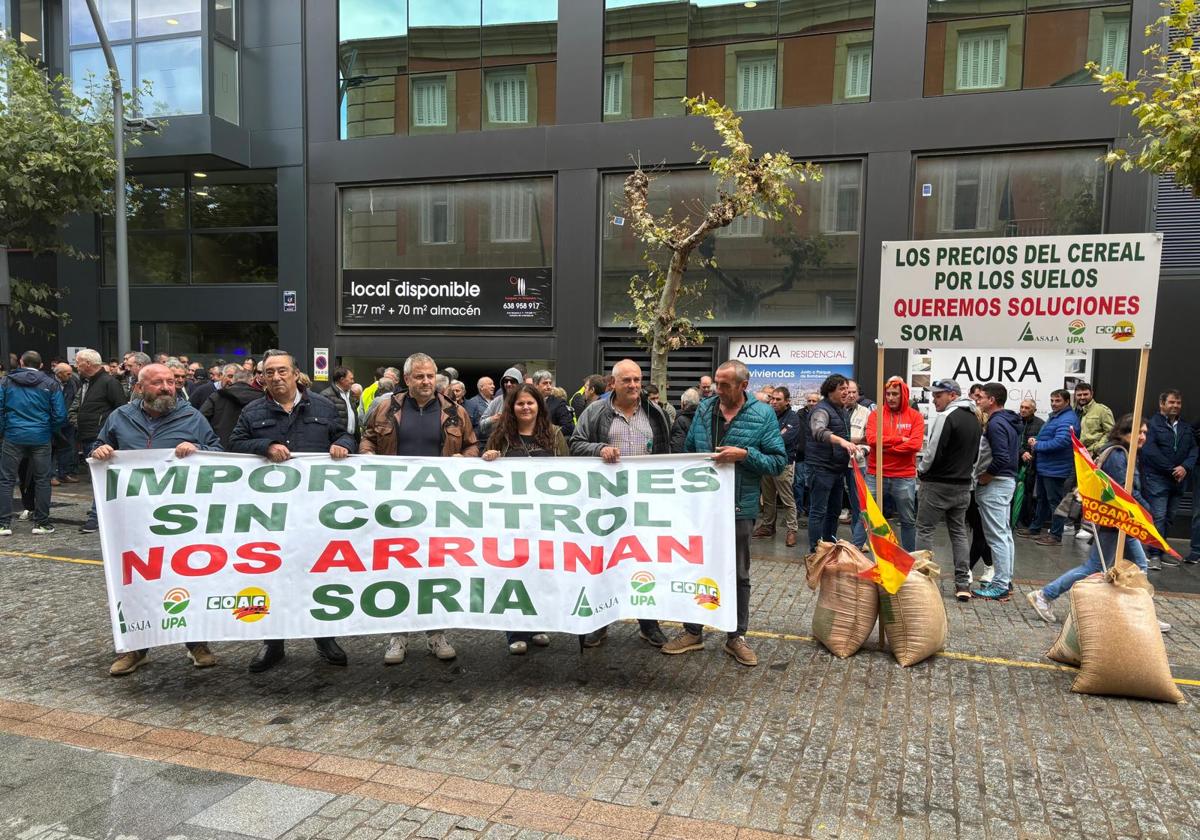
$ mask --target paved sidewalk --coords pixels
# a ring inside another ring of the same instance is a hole
[[[272,835],[298,837],[537,837],[542,830],[567,836],[751,838],[738,828],[818,838],[939,838],[1200,837],[1200,737],[1194,707],[1071,695],[1069,675],[1041,658],[1056,633],[1026,608],[1023,583],[1010,604],[948,602],[951,654],[905,670],[874,648],[841,662],[807,639],[814,596],[806,589],[799,552],[756,540],[751,640],[763,664],[745,670],[722,653],[715,633],[704,653],[667,658],[638,641],[634,624],[615,628],[607,645],[580,654],[573,638],[555,637],[551,648],[509,657],[500,633],[455,631],[459,660],[441,664],[416,646],[403,666],[384,668],[382,637],[345,638],[350,668],[327,667],[308,643],[289,643],[287,662],[264,676],[245,672],[253,644],[219,644],[217,668],[195,671],[177,648],[154,649],[150,663],[126,679],[107,677],[111,654],[101,568],[41,558],[98,558],[97,538],[67,530],[36,540],[21,523],[0,550],[0,701],[0,729],[34,752],[62,741],[101,750],[88,761],[104,762],[121,750],[165,762],[151,776],[185,772],[179,764],[238,774],[230,812],[243,813],[307,790],[305,783],[333,797],[302,819]],[[1200,678],[1200,600],[1160,593],[1159,614],[1174,625],[1167,647],[1177,678]],[[4,829],[7,797],[14,796],[46,824],[73,819],[99,803],[20,790],[25,781],[0,779],[0,835],[16,837],[36,823]],[[181,837],[222,837],[220,826],[195,820],[234,790],[208,803],[203,782],[192,782],[198,810],[178,820]],[[315,757],[303,768],[263,759],[267,746]],[[118,831],[141,838],[174,836],[175,827],[143,829],[132,816]],[[125,802],[127,772],[112,770],[112,799]],[[563,809],[557,816],[515,807],[535,800]],[[1078,547],[1069,545],[1042,564],[1067,566]],[[140,745],[174,737],[169,755]],[[379,774],[393,780],[421,779],[417,788],[374,781]],[[538,828],[520,814],[557,818]],[[217,772],[213,792],[235,783]]]

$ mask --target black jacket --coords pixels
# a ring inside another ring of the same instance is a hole
[[[677,415],[670,432],[670,453],[685,453],[685,444],[699,404],[698,403],[681,408]]]
[[[128,402],[126,395],[119,382],[106,371],[101,369],[92,378],[81,383],[79,394],[76,399],[77,409],[74,414],[78,431],[78,440],[86,442],[96,438],[100,429],[110,413]]]
[[[1021,434],[1020,447],[1020,453],[1031,452],[1028,442],[1029,437],[1036,438],[1044,425],[1045,421],[1036,415],[1031,415],[1030,418],[1022,420],[1023,426]]]
[[[335,385],[330,385],[329,387],[321,391],[320,395],[326,397],[334,406],[337,412],[343,427],[349,429],[349,419],[346,405]],[[356,411],[359,405],[359,399],[351,393],[350,398]],[[356,422],[356,432],[358,432],[360,424]],[[356,433],[355,437],[360,436]]]
[[[191,405],[199,411],[212,394],[218,390],[215,383],[211,381],[199,382],[193,381],[188,390],[188,398]]]
[[[575,431],[569,441],[571,453],[575,457],[598,456],[603,448],[610,446],[609,434],[616,410],[610,400],[594,400],[577,420]],[[640,408],[646,412],[653,432],[652,451],[645,454],[666,454],[670,452],[669,441],[669,430],[664,412],[655,404],[651,402],[646,394],[642,393],[640,397]]]
[[[982,431],[978,416],[972,408],[957,406],[949,409],[944,419],[944,427],[938,439],[932,461],[925,472],[919,474],[920,481],[969,486],[973,477],[975,464],[978,458]]]
[[[265,456],[270,446],[276,443],[283,444],[292,452],[327,452],[333,444],[337,444],[351,451],[356,451],[356,443],[341,424],[336,408],[328,399],[306,390],[301,392],[299,402],[290,413],[286,412],[269,396],[260,398],[244,407],[230,438],[230,451]]]
[[[560,427],[565,438],[569,438],[574,431],[575,423],[573,415],[569,406],[565,400],[553,395],[546,399],[547,411],[551,424]]]
[[[231,436],[234,428],[244,407],[254,401],[262,398],[262,392],[258,391],[245,382],[234,382],[225,388],[213,390],[200,408],[201,414],[207,419],[218,436],[223,447],[228,451]]]

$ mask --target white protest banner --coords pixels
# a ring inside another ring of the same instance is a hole
[[[1014,348],[1024,345],[1082,349],[1142,349],[1152,342],[1162,242],[1160,233],[1008,238],[931,240],[883,243],[878,335],[885,347]]]
[[[196,453],[180,460],[167,450],[116,452],[108,462],[91,461],[115,645],[123,651],[178,642],[336,636],[456,627],[585,633],[622,618],[661,618],[702,623],[732,631],[736,624],[733,469],[698,455],[650,456],[607,465],[597,459],[507,459],[351,457],[337,462],[325,455],[298,456],[278,465],[246,454]]]
[[[823,339],[761,338],[757,339],[731,339],[730,344],[730,357],[746,364],[750,374],[749,391],[754,392],[765,386],[788,387],[793,405],[803,405],[805,392],[818,390],[823,381],[831,374],[840,374],[848,378],[854,378],[854,343],[852,339]]]

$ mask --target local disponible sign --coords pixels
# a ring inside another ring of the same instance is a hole
[[[551,326],[551,268],[467,269],[345,269],[342,273],[342,323],[348,325],[479,327],[496,326],[514,328]]]
[[[179,642],[375,634],[449,627],[585,633],[623,618],[654,618],[704,623],[727,631],[736,627],[733,468],[696,455],[650,456],[608,465],[597,459],[468,459],[300,456],[276,465],[254,456],[200,452],[181,460],[161,451],[118,452],[107,462],[92,461],[114,642],[120,651]]]
[[[1087,349],[1127,349],[1148,347],[1152,339],[1161,252],[1161,234],[1137,234],[883,242],[879,336],[885,347],[1012,348],[1026,346]]]

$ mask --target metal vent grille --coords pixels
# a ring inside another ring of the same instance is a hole
[[[1200,200],[1193,197],[1190,191],[1181,187],[1169,176],[1158,177],[1155,211],[1155,229],[1164,234],[1162,261],[1162,269],[1200,271]]]

